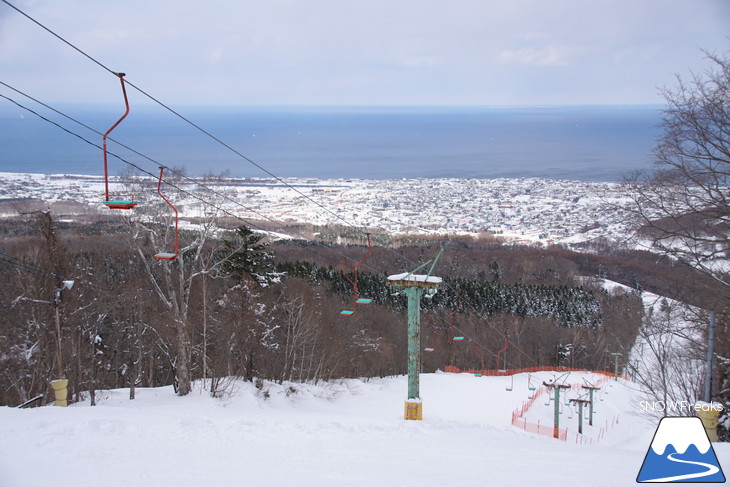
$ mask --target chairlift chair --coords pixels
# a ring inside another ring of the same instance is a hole
[[[432,340],[431,341],[431,345],[429,346],[424,347],[424,352],[433,352],[436,350],[437,338],[437,328],[434,324],[434,326],[432,326],[433,330]]]
[[[370,305],[374,300],[370,298],[360,298],[358,294],[358,288],[359,266],[368,258],[372,255],[372,250],[370,234],[368,232],[367,235],[368,253],[359,261],[354,265],[354,277],[352,280],[345,272],[345,268],[347,265],[347,259],[345,259],[341,273],[353,287],[353,300],[355,305]],[[341,310],[340,314],[344,316],[352,316],[355,312],[355,310]]]
[[[462,301],[459,292],[457,295],[459,306],[451,313],[450,318],[450,333],[453,338],[453,341],[460,341],[464,340],[464,336],[455,336],[454,329],[455,331],[454,320],[454,316],[462,307]]]
[[[178,212],[174,205],[162,194],[161,189],[162,179],[164,170],[164,166],[160,167],[160,172],[158,180],[158,194],[170,208],[172,208],[175,214],[175,224],[174,243],[174,247],[166,249],[158,253],[153,256],[159,260],[172,261],[176,260],[179,254],[179,217]]]
[[[133,195],[116,195],[110,194],[109,188],[108,165],[107,137],[109,133],[119,125],[126,117],[130,113],[129,104],[124,79],[125,73],[114,73],[119,77],[121,84],[126,110],[124,114],[104,133],[102,138],[103,144],[104,177],[105,179],[105,197],[104,204],[111,209],[124,209],[122,210],[132,209],[140,203],[135,200]]]

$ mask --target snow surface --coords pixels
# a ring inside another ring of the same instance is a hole
[[[387,281],[399,281],[422,282],[441,284],[443,280],[439,277],[423,275],[416,275],[409,273],[403,273],[399,274],[393,275],[388,276]]]
[[[530,434],[511,425],[511,412],[528,398],[527,374],[515,376],[513,392],[505,391],[511,377],[475,377],[469,374],[422,374],[423,421],[402,420],[407,388],[406,376],[367,380],[353,379],[318,384],[267,383],[259,390],[252,383],[234,382],[222,399],[211,398],[198,382],[192,394],[177,398],[170,387],[137,390],[137,398],[130,402],[127,390],[105,391],[97,408],[83,402],[67,408],[46,407],[31,409],[0,408],[0,485],[18,487],[46,485],[91,486],[316,486],[461,486],[478,485],[562,487],[568,485],[633,486],[658,422],[635,408],[633,384],[609,381],[596,407],[596,425],[586,428],[593,437],[606,420],[620,413],[620,422],[606,432],[602,440],[591,445],[577,445],[574,440],[578,419],[567,419],[569,405],[563,415],[570,431],[566,442]],[[551,408],[540,397],[528,411],[529,421],[550,416]],[[730,465],[730,447],[716,443],[715,450],[721,464]],[[560,379],[560,373],[531,374],[532,383]],[[569,383],[595,380],[596,375],[575,373],[566,378]]]

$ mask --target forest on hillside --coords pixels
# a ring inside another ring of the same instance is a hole
[[[607,369],[611,352],[630,350],[641,320],[641,299],[632,291],[607,292],[584,277],[577,255],[560,249],[527,249],[468,238],[439,242],[431,238],[413,239],[386,247],[375,245],[358,272],[358,292],[375,300],[368,306],[353,305],[353,265],[369,253],[364,234],[344,246],[322,241],[280,240],[267,245],[264,235],[241,226],[200,239],[199,231],[182,235],[189,245],[176,262],[152,259],[150,235],[124,218],[82,223],[58,222],[50,212],[36,212],[1,223],[0,230],[5,236],[0,253],[5,283],[0,289],[0,333],[1,347],[0,404],[17,405],[48,393],[48,381],[63,375],[68,378],[71,401],[107,388],[150,387],[173,383],[184,394],[187,380],[210,379],[212,394],[223,394],[230,378],[309,381],[347,377],[372,377],[406,373],[406,300],[385,285],[387,275],[411,270],[434,256],[442,244],[446,249],[433,272],[444,279],[442,290],[422,301],[422,347],[433,351],[423,353],[423,370],[429,372],[451,365],[463,368],[496,368],[498,351],[510,344],[500,366],[514,368],[542,365]],[[59,289],[61,280],[74,280],[72,289]],[[353,316],[340,315],[341,309],[354,309]],[[466,340],[454,342],[456,333]]]

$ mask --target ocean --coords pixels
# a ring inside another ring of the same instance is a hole
[[[430,178],[507,178],[532,177],[586,181],[618,181],[628,173],[651,170],[651,152],[660,133],[660,106],[549,106],[539,107],[176,107],[177,111],[260,166],[280,177],[367,179]],[[265,172],[158,106],[132,106],[130,115],[109,135],[155,161],[149,161],[110,142],[108,150],[154,173],[160,163],[170,167],[185,167],[190,176],[229,171],[233,177],[268,177]],[[0,98],[0,171],[75,174],[103,174],[101,150]],[[91,106],[69,105],[56,108],[103,133],[123,114],[123,106]],[[26,101],[22,103],[99,146],[102,137],[50,111]],[[129,165],[110,156],[110,174],[121,174]]]

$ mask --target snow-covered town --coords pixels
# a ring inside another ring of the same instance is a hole
[[[124,2],[0,0],[0,486],[311,487],[444,487],[477,485],[563,487],[569,484],[612,487],[649,483],[726,483],[730,470],[730,0],[646,0],[642,2],[479,2],[260,2]]]
[[[213,182],[197,180],[207,190],[226,195],[218,204],[228,212],[243,219],[276,221],[284,225],[302,223],[320,226],[345,223],[366,228],[379,228],[390,234],[425,233],[470,234],[490,233],[521,243],[572,243],[602,237],[623,240],[632,233],[632,225],[622,207],[628,203],[616,183],[592,183],[576,181],[537,179],[412,179],[380,180],[330,179],[326,180],[289,178],[278,179],[219,179]],[[104,179],[100,176],[29,174],[0,172],[0,200],[35,199],[50,203],[75,202],[87,206],[83,211],[107,211],[101,203]],[[178,186],[191,193],[182,193],[184,201],[178,201],[182,219],[198,216],[204,203],[191,197],[196,188],[190,179]],[[134,196],[143,203],[158,197],[150,184],[150,191]],[[5,207],[3,215],[14,215],[11,207]],[[123,191],[121,183],[117,182],[117,190]]]

